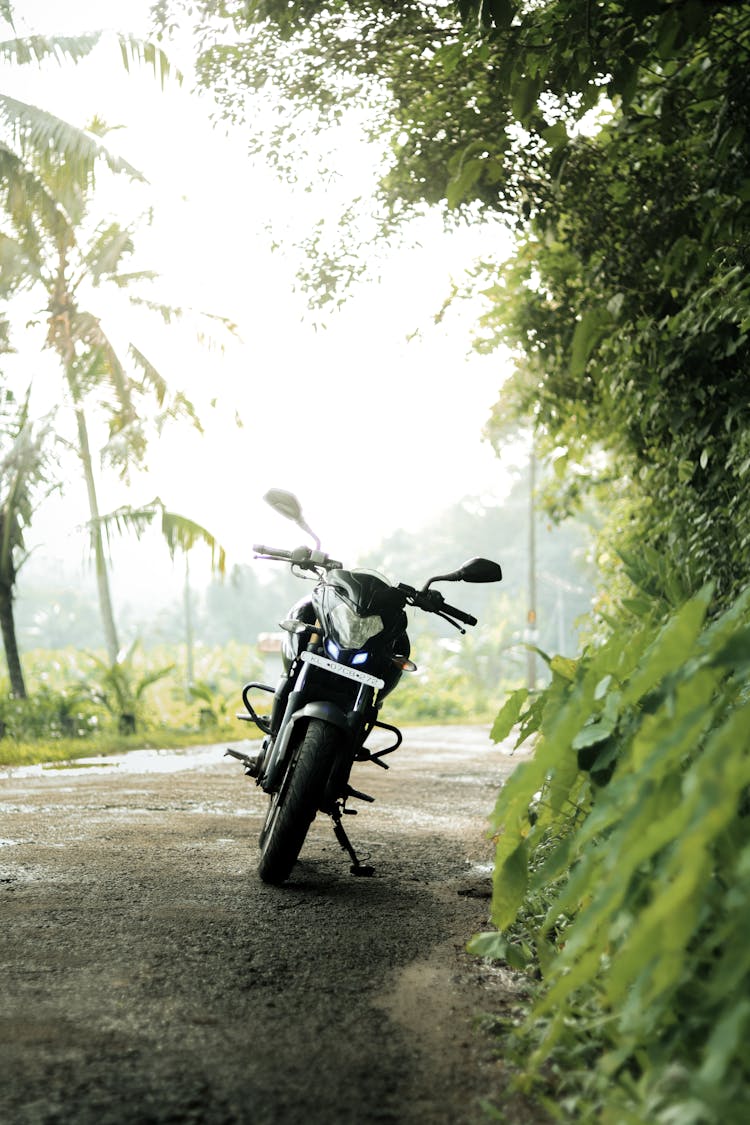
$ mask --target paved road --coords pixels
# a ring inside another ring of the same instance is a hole
[[[378,868],[375,879],[354,879],[326,821],[316,820],[292,878],[284,888],[265,887],[256,878],[257,838],[266,799],[217,745],[179,752],[142,752],[73,769],[0,771],[0,1120],[6,1125],[114,1125],[175,1122],[208,1125],[371,1125],[471,1125],[485,1120],[478,1099],[498,1092],[504,1078],[486,1037],[475,1030],[476,1015],[508,1002],[511,980],[499,970],[489,970],[463,951],[467,938],[487,922],[490,846],[485,837],[485,818],[514,761],[488,741],[485,729],[423,728],[409,731],[388,772],[359,765],[352,782],[378,799],[346,822],[357,846]]]

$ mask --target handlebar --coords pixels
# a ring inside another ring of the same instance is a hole
[[[426,589],[420,590],[402,583],[397,587],[404,597],[405,602],[426,612],[434,613],[463,631],[458,622],[474,627],[478,623],[477,618],[445,602],[443,595],[436,589]],[[290,551],[259,544],[253,546],[255,556],[289,562],[304,569],[313,570],[320,568],[325,570],[342,569],[342,563],[332,559],[323,552],[303,546]]]
[[[441,616],[446,616],[455,618],[459,621],[471,626],[477,625],[478,621],[475,617],[470,614],[464,612],[455,607],[451,606],[445,603],[440,612]]]
[[[318,550],[314,550],[306,546],[298,547],[291,551],[271,547],[260,544],[252,546],[256,557],[261,557],[283,561],[287,561],[304,569],[313,569],[321,567],[327,570],[342,569],[342,562],[332,559],[326,554]]]
[[[253,544],[253,550],[256,555],[290,561],[292,554],[291,552],[278,549],[260,544]]]
[[[435,613],[460,628],[457,622],[461,622],[468,625],[473,626],[478,623],[475,617],[445,602],[443,595],[436,589],[427,589],[419,591],[412,587],[401,583],[398,588],[403,592],[408,603],[427,612]]]

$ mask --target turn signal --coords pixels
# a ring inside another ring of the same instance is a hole
[[[403,671],[408,671],[413,672],[417,670],[417,665],[409,659],[399,655],[394,655],[391,662]]]

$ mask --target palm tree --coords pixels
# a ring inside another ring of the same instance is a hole
[[[17,574],[26,556],[24,552],[24,529],[28,526],[35,507],[36,495],[40,489],[49,492],[47,443],[50,431],[49,422],[34,429],[28,418],[29,393],[15,418],[0,430],[3,434],[5,450],[0,458],[0,627],[9,675],[11,695],[16,698],[26,698],[27,694],[16,636],[14,613],[14,599]]]
[[[123,477],[142,461],[147,445],[147,421],[159,431],[168,419],[181,418],[201,429],[194,409],[182,393],[172,393],[154,365],[132,341],[123,352],[117,350],[98,316],[85,307],[105,281],[124,294],[155,279],[149,271],[128,272],[122,268],[134,251],[133,229],[112,221],[94,225],[89,214],[95,173],[102,164],[135,178],[141,175],[100,143],[107,127],[95,120],[88,130],[77,130],[49,114],[0,94],[0,215],[6,215],[0,229],[1,286],[7,296],[26,289],[40,296],[47,325],[46,345],[59,357],[67,400],[75,420],[75,444],[87,490],[91,535],[105,643],[110,664],[114,664],[120,647],[115,624],[101,524],[91,436],[91,419],[107,421],[108,437],[98,454]],[[75,61],[85,56],[100,39],[95,35],[73,40],[27,39],[0,44],[0,55],[24,64],[54,54]],[[122,57],[127,67],[134,58],[150,63],[162,80],[169,69],[162,53],[155,48],[121,36]],[[156,311],[167,323],[182,312],[134,293],[131,302]],[[222,317],[212,320],[234,330]]]
[[[207,529],[186,517],[168,510],[160,498],[156,498],[142,508],[122,507],[101,518],[100,524],[108,539],[113,529],[120,533],[132,530],[139,538],[146,529],[158,520],[172,560],[178,550],[183,552],[185,564],[185,573],[183,598],[185,617],[186,655],[186,690],[190,693],[194,684],[194,672],[192,610],[189,558],[191,550],[200,543],[210,549],[210,564],[212,573],[217,573],[223,578],[226,572],[226,551]]]
[[[130,343],[122,354],[115,346],[99,318],[84,305],[106,281],[123,293],[154,278],[149,272],[127,273],[122,267],[133,250],[132,231],[111,222],[90,230],[85,185],[76,181],[67,164],[47,159],[48,168],[37,172],[40,183],[64,210],[30,212],[24,202],[16,208],[8,195],[5,200],[11,234],[0,232],[0,253],[4,266],[3,289],[28,290],[37,295],[47,325],[46,346],[57,355],[64,381],[65,396],[75,421],[75,445],[87,491],[92,545],[106,649],[113,664],[119,650],[102,535],[90,420],[107,424],[107,439],[97,454],[125,480],[130,470],[142,462],[147,447],[149,426],[159,433],[167,420],[180,418],[201,429],[193,407],[181,392],[171,392],[166,382],[141,349]],[[155,309],[168,320],[182,313],[134,294],[134,303]]]

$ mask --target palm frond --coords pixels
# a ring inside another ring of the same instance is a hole
[[[109,276],[107,280],[119,288],[124,289],[134,283],[156,280],[159,276],[158,272],[153,270],[141,270],[125,273],[119,273]]]
[[[105,361],[97,350],[88,350],[76,357],[75,361],[67,365],[65,373],[67,386],[70,392],[73,404],[77,409],[82,406],[87,395],[93,391],[107,376]],[[56,324],[57,317],[51,316],[48,322],[50,326],[48,334],[47,345],[61,349],[65,343],[62,334],[65,328]]]
[[[178,547],[185,552],[189,551],[198,543],[202,543],[211,550],[211,569],[223,577],[226,572],[226,553],[223,547],[208,530],[184,516],[168,511],[162,505],[162,530],[168,545],[172,558]]]
[[[122,34],[118,36],[122,60],[125,69],[129,72],[133,65],[146,66],[153,70],[154,75],[163,90],[168,79],[172,78],[180,85],[184,79],[180,71],[172,66],[163,50],[153,43],[141,40],[133,36]]]
[[[102,41],[104,34],[101,30],[74,36],[48,36],[32,35],[0,42],[0,58],[15,65],[39,64],[50,60],[62,65],[66,63],[78,63],[87,57]],[[184,80],[181,72],[171,65],[165,52],[157,45],[128,34],[118,34],[117,39],[124,69],[129,73],[135,66],[151,69],[162,90],[170,77],[179,84]],[[12,27],[11,6],[7,0],[1,0],[0,13]]]
[[[130,474],[134,466],[142,465],[145,459],[148,445],[148,439],[143,420],[138,417],[132,417],[122,410],[110,410],[108,418],[108,439],[100,450],[100,461],[102,466],[107,465],[115,471],[121,480],[129,482]]]
[[[125,416],[128,421],[136,417],[136,413],[132,399],[132,382],[128,377],[114,347],[104,331],[98,318],[87,312],[79,312],[73,319],[73,332],[76,339],[81,341],[93,354],[92,358],[103,365],[98,370],[106,373],[115,391],[117,411]]]
[[[169,305],[138,296],[129,296],[129,302],[135,307],[144,308],[160,316],[164,323],[169,326],[185,317],[185,311],[179,307]]]
[[[107,514],[100,516],[96,522],[106,536],[109,545],[112,533],[133,533],[139,539],[154,522],[157,516],[161,516],[161,529],[172,558],[178,549],[187,552],[200,542],[211,550],[211,569],[223,576],[226,572],[226,551],[211,533],[201,525],[186,517],[168,510],[160,498],[156,496],[152,501],[138,508],[128,505],[122,506]],[[86,525],[93,530],[93,521]]]
[[[229,337],[239,338],[238,326],[230,318],[196,309],[171,306],[139,296],[131,296],[129,300],[132,305],[145,308],[159,315],[167,326],[179,320],[191,320],[196,324],[196,339],[210,349],[224,350],[224,342],[213,334],[213,330],[218,328]]]
[[[27,253],[22,242],[7,235],[0,233],[0,296],[6,299],[10,298],[13,294],[27,287],[40,277],[38,264],[34,256]]]
[[[203,435],[204,429],[193,403],[189,400],[183,392],[176,392],[172,399],[172,404],[168,412],[163,418],[158,420],[160,427],[167,421],[167,418],[175,420],[181,418],[188,420],[197,431]]]
[[[37,228],[37,219],[43,229],[56,239],[70,244],[74,238],[68,218],[60,204],[43,180],[29,168],[19,154],[10,148],[0,140],[0,207],[9,218],[22,243],[28,250],[30,259],[39,258],[39,232]]]
[[[48,37],[35,35],[12,39],[0,42],[0,58],[15,65],[38,64],[46,60],[52,60],[61,65],[66,62],[76,63],[88,56],[101,40],[102,32],[93,32],[74,37],[59,36]],[[2,15],[12,23],[8,13],[10,4],[3,4]]]
[[[129,347],[129,353],[136,365],[143,372],[143,384],[148,386],[152,389],[159,407],[163,406],[168,393],[168,385],[165,379],[141,351],[131,343]]]
[[[134,534],[138,540],[153,523],[158,511],[152,504],[138,508],[128,505],[121,506],[109,513],[102,515],[95,521],[89,521],[86,525],[92,533],[99,527],[105,536],[108,546],[110,546],[113,534],[120,536],[127,534]]]
[[[0,124],[8,131],[11,147],[32,166],[48,172],[51,160],[64,162],[67,177],[88,187],[93,181],[97,163],[102,160],[113,172],[126,174],[135,180],[146,182],[143,174],[127,161],[112,152],[87,130],[81,129],[42,109],[4,94],[0,94]]]
[[[110,124],[96,114],[88,120],[85,126],[88,132],[100,138],[106,137],[109,133],[124,129],[127,127],[121,124],[115,125]]]
[[[88,251],[84,257],[87,276],[97,287],[104,278],[108,280],[115,274],[122,260],[134,251],[132,232],[116,223],[112,223],[98,229]]]
[[[131,343],[129,347],[129,353],[135,364],[143,372],[142,389],[152,389],[159,407],[164,408],[155,420],[159,434],[168,421],[182,418],[190,422],[198,432],[203,433],[203,428],[194,406],[184,393],[178,391],[170,396],[168,382],[141,351]]]

